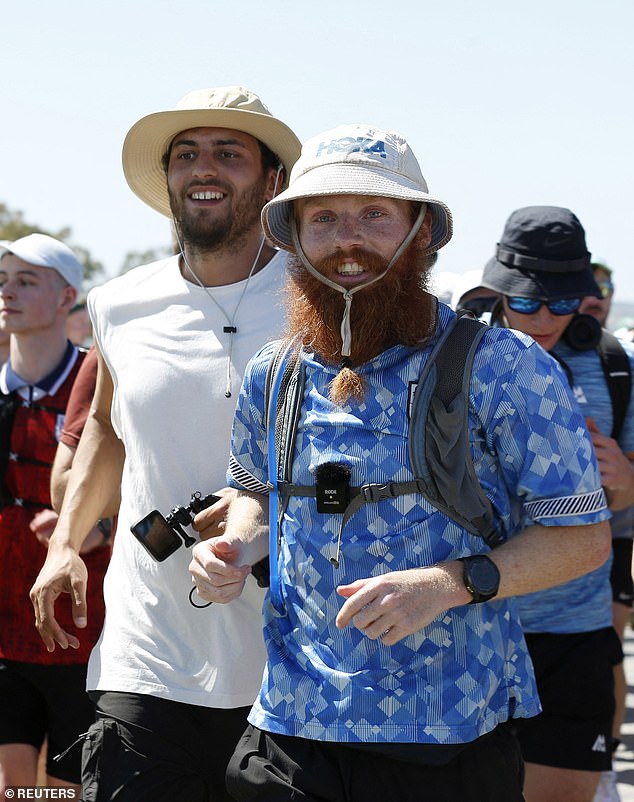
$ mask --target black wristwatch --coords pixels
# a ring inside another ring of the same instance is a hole
[[[473,555],[459,559],[463,562],[463,577],[465,586],[472,596],[471,604],[485,602],[496,596],[499,590],[500,578],[499,570],[493,561],[487,555]]]

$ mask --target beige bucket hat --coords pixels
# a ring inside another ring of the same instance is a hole
[[[124,174],[131,189],[137,196],[151,207],[167,217],[171,217],[170,205],[162,159],[174,137],[183,130],[199,127],[227,128],[250,134],[266,145],[278,157],[285,167],[286,179],[301,150],[301,142],[288,126],[273,116],[257,95],[249,90],[236,85],[217,88],[195,90],[184,96],[173,110],[154,113],[144,117],[132,126],[124,141],[122,157]]]
[[[430,194],[419,164],[406,140],[396,132],[383,130],[367,124],[347,124],[317,135],[304,143],[300,157],[292,169],[289,188],[265,205],[262,212],[262,223],[266,236],[279,247],[294,252],[291,231],[292,202],[300,198],[351,194],[389,197],[427,204],[432,214],[432,239],[425,253],[430,254],[440,249],[450,240],[453,230],[451,211],[445,203]]]

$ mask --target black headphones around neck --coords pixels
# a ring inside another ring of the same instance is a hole
[[[591,350],[597,347],[601,341],[602,331],[600,323],[592,315],[586,314],[576,314],[566,328],[563,334],[564,341],[573,349],[579,351],[586,351]]]

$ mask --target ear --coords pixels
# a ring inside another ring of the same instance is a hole
[[[427,247],[431,243],[432,235],[432,223],[433,217],[431,208],[428,207],[417,236],[420,238],[420,243]]]
[[[275,169],[271,168],[268,172],[268,178],[267,185],[264,197],[265,203],[267,203],[275,197],[281,191],[285,178],[285,170],[281,164]]]
[[[60,308],[69,311],[72,309],[76,302],[78,295],[77,289],[70,285],[66,285],[62,290],[61,295]]]

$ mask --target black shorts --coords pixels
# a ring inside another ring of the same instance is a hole
[[[85,691],[86,679],[86,665],[42,665],[10,661],[0,661],[0,744],[29,744],[40,750],[46,737],[48,741],[46,770],[48,775],[72,783],[79,784],[81,775],[81,749],[79,743],[57,763],[53,758],[67,749],[88,729],[95,719],[94,706]]]
[[[632,562],[633,542],[632,538],[616,538],[612,540],[613,560],[611,570],[610,580],[612,588],[613,600],[615,603],[619,603],[629,608],[633,607],[634,599],[634,585],[632,577]]]
[[[569,634],[527,634],[526,639],[535,670],[543,713],[529,719],[517,719],[514,724],[525,762],[573,770],[602,771],[611,769],[612,746],[611,733],[615,707],[613,667],[624,658],[618,636],[612,627],[587,633]]]
[[[227,784],[229,791],[237,802],[284,802],[301,799],[306,802],[341,802],[380,800],[384,802],[418,802],[422,799],[446,802],[522,802],[523,765],[518,745],[510,731],[503,726],[462,749],[445,765],[432,765],[404,761],[343,744],[285,736],[262,731],[250,726],[239,743],[227,770]]]
[[[225,787],[225,774],[228,761],[247,724],[246,717],[250,708],[218,709],[189,705],[147,695],[113,692],[90,692],[97,707],[97,720],[90,730],[84,744],[82,766],[82,799],[88,802],[160,802],[224,802],[230,800]]]

